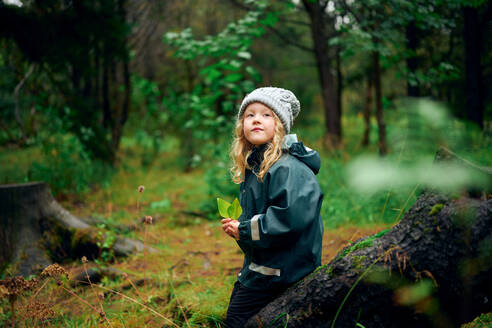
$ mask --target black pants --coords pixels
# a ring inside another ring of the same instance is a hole
[[[225,327],[230,328],[242,328],[248,319],[260,311],[265,306],[278,296],[284,290],[254,290],[246,287],[237,281],[236,281],[231,295],[225,323]]]

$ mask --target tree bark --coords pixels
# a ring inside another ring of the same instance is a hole
[[[316,61],[319,76],[325,116],[325,123],[326,131],[324,144],[326,149],[331,149],[339,147],[341,142],[342,134],[341,118],[337,108],[337,95],[332,68],[331,62],[329,54],[328,43],[329,38],[326,29],[327,24],[324,18],[324,9],[318,1],[314,1],[303,0],[304,6],[310,18],[310,25],[313,42]]]
[[[481,66],[481,48],[480,50],[481,33],[478,9],[473,7],[463,7],[464,23],[463,36],[465,44],[465,67],[466,77],[465,81],[466,115],[469,120],[476,123],[483,130],[483,113],[484,111],[482,85]]]
[[[470,321],[478,315],[492,310],[490,277],[492,273],[492,200],[490,193],[492,186],[492,168],[479,166],[459,157],[445,148],[440,148],[434,161],[453,161],[467,168],[481,173],[490,182],[479,199],[462,196],[458,199],[453,199],[445,195],[428,192],[421,195],[413,206],[391,230],[358,240],[338,253],[334,260],[323,266],[293,286],[248,321],[245,327],[343,327],[352,328],[359,324],[367,328],[376,327],[459,327],[463,323]]]
[[[378,126],[378,134],[379,138],[378,142],[379,152],[382,157],[387,154],[386,132],[386,128],[384,120],[383,112],[382,97],[382,92],[381,75],[379,57],[379,52],[374,50],[372,54],[373,68],[374,86],[376,102],[376,115]]]
[[[99,230],[65,210],[53,197],[47,184],[35,182],[24,184],[0,185],[0,268],[11,262],[18,273],[24,276],[30,275],[54,261],[59,262],[67,258],[79,259],[83,256],[90,258],[97,258],[102,250],[97,243],[102,241],[98,234]],[[118,237],[112,248],[116,256],[124,256],[144,249],[143,243],[139,241]],[[149,248],[150,252],[156,249]]]
[[[370,124],[371,110],[372,101],[373,83],[373,77],[371,72],[369,70],[366,80],[366,91],[365,104],[363,116],[364,120],[364,132],[361,144],[363,147],[367,147],[369,144],[370,129],[371,123]]]

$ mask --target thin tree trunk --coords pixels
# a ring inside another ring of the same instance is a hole
[[[344,88],[343,82],[343,78],[341,61],[340,54],[341,50],[340,47],[337,47],[336,54],[336,60],[337,82],[337,114],[341,119],[342,113],[342,100],[343,86]]]
[[[328,40],[326,28],[327,25],[323,18],[324,12],[318,1],[314,2],[306,0],[302,0],[310,19],[310,25],[313,41],[314,48],[324,107],[325,117],[325,123],[326,131],[324,144],[326,149],[331,149],[339,147],[342,135],[341,118],[337,108],[337,96],[336,87],[334,81],[334,77],[331,71],[331,63],[328,48]]]
[[[418,38],[417,31],[418,33],[417,27],[414,20],[412,20],[405,30],[406,34],[406,41],[407,49],[412,52],[410,57],[406,58],[406,62],[408,71],[414,78],[418,67],[418,60],[416,52],[418,45]],[[420,91],[418,81],[414,81],[418,85],[413,85],[407,81],[407,95],[410,97],[420,97]]]
[[[21,131],[21,136],[22,144],[26,144],[27,138],[24,125],[20,115],[19,102],[19,94],[20,90],[23,86],[28,77],[30,76],[35,66],[31,64],[28,70],[22,79],[17,85],[14,90],[15,108],[15,117]]]
[[[94,58],[94,82],[95,92],[94,90],[95,105],[98,109],[102,108],[101,95],[101,62],[100,57],[101,55],[100,50],[100,46],[98,43],[95,47]]]
[[[129,68],[128,60],[124,60],[126,61],[122,64],[123,68],[123,76],[125,88],[124,93],[124,97],[122,107],[115,119],[112,128],[112,152],[114,155],[112,159],[113,163],[116,159],[116,154],[119,148],[120,141],[123,134],[123,129],[125,124],[128,117],[130,97],[131,87]]]
[[[376,105],[376,115],[378,126],[378,131],[379,139],[378,143],[380,156],[385,156],[387,152],[386,135],[386,129],[383,115],[382,94],[381,75],[380,68],[379,55],[380,55],[378,51],[373,51],[372,55],[373,63],[374,84]]]
[[[466,7],[463,9],[464,21],[464,31],[463,36],[465,44],[465,61],[466,81],[465,86],[466,108],[466,115],[468,119],[478,124],[480,128],[483,128],[483,113],[484,111],[481,79],[481,61],[480,46],[481,34],[479,19],[478,8]]]
[[[361,143],[363,147],[367,147],[369,144],[370,127],[371,105],[372,105],[373,79],[371,72],[369,72],[367,76],[366,83],[366,94],[364,111],[363,115],[364,121],[364,131],[363,138]]]
[[[109,66],[110,64],[106,53],[104,54],[103,65],[103,79],[102,83],[103,113],[103,126],[106,127],[110,126],[112,121],[110,108],[109,91]]]

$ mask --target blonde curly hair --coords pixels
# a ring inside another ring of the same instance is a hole
[[[237,122],[235,128],[235,136],[231,146],[230,157],[232,159],[233,165],[230,170],[232,175],[232,179],[234,183],[239,184],[244,181],[245,173],[245,169],[252,169],[248,163],[248,157],[250,156],[255,145],[251,144],[245,137],[243,128],[244,116],[242,116]],[[264,158],[260,166],[258,173],[255,173],[259,181],[263,181],[264,176],[271,167],[282,155],[282,141],[285,134],[285,130],[282,123],[277,115],[272,111],[275,122],[275,132],[272,141],[267,144],[264,154]]]

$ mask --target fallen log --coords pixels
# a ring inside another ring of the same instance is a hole
[[[358,323],[367,328],[376,327],[457,327],[462,323],[470,321],[479,314],[492,310],[492,286],[490,279],[492,272],[492,199],[486,200],[462,199],[454,201],[442,195],[424,194],[406,214],[402,221],[382,236],[362,239],[342,250],[333,261],[322,267],[268,305],[248,322],[245,327],[268,327],[275,322],[287,327],[354,327]]]
[[[47,184],[40,182],[21,184],[0,185],[0,270],[8,263],[12,263],[15,271],[23,276],[27,276],[36,272],[53,262],[60,262],[66,258],[79,259],[84,256],[90,259],[98,258],[102,251],[100,246],[104,238],[104,234],[99,233],[99,229],[85,222],[64,209],[54,198]],[[141,251],[145,248],[142,242],[118,236],[112,248],[116,256],[126,256],[136,251]],[[148,247],[149,251],[155,251],[155,249]]]
[[[366,327],[459,327],[463,323],[471,321],[480,314],[492,310],[492,210],[492,200],[488,189],[462,196],[450,196],[429,191],[422,194],[400,222],[389,231],[361,239],[339,252],[333,261],[321,267],[281,295],[249,320],[244,327]],[[446,149],[441,149],[435,161],[451,159],[483,174],[484,179],[491,180],[490,168],[472,165]],[[479,197],[469,199],[469,195]]]

